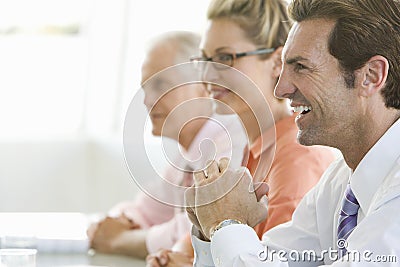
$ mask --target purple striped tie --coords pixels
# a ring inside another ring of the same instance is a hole
[[[357,217],[358,211],[360,207],[359,204],[350,187],[348,183],[345,194],[345,198],[343,199],[342,206],[339,218],[338,229],[338,239],[339,255],[342,256],[347,252],[346,245],[347,243],[345,241],[354,229],[357,224]]]

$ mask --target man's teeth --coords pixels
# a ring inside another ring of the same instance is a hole
[[[312,110],[311,106],[295,106],[297,107],[293,107],[293,111],[297,113],[297,112],[301,113],[303,112],[307,112]]]

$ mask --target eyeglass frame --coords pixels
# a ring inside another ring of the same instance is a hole
[[[219,63],[215,65],[217,69],[223,69],[231,67],[233,67],[235,60],[242,57],[256,55],[270,54],[274,52],[277,48],[258,48],[260,49],[245,52],[235,53],[221,52],[214,55],[210,57],[203,56],[197,57],[191,57],[190,60],[192,62],[202,62],[200,61]],[[228,55],[232,57],[230,65],[226,64],[213,60],[216,56],[220,56],[221,55]]]

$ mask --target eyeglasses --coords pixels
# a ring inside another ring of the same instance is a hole
[[[215,64],[215,68],[220,69],[225,69],[233,66],[236,59],[247,56],[258,55],[269,54],[275,51],[277,49],[273,48],[263,48],[252,51],[237,53],[228,53],[224,52],[218,53],[211,57],[207,57],[203,56],[199,57],[192,57],[191,56],[190,61],[196,63],[203,61],[215,62],[221,64]]]

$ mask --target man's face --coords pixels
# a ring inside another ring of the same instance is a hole
[[[336,23],[332,21],[316,19],[297,23],[292,27],[282,54],[283,62],[283,67],[279,81],[275,89],[276,96],[290,99],[291,106],[300,113],[295,120],[299,129],[298,136],[299,142],[304,145],[327,145],[336,147],[340,146],[341,137],[348,135],[348,129],[353,128],[359,117],[357,98],[357,90],[346,87],[344,79],[339,67],[339,61],[328,52],[328,37]]]
[[[203,108],[195,105],[182,104],[186,101],[206,96],[206,92],[204,86],[200,84],[192,84],[175,87],[180,82],[179,75],[185,74],[172,71],[157,73],[176,64],[175,60],[175,54],[170,45],[165,46],[158,46],[148,53],[142,67],[142,84],[144,87],[145,96],[144,103],[146,105],[153,126],[152,133],[158,136],[163,135],[177,140],[180,131],[190,114],[194,112],[201,113],[198,109]],[[164,123],[169,115],[171,116],[168,120],[168,125]],[[172,116],[171,113],[175,108],[176,110]],[[186,111],[190,106],[192,110]],[[151,79],[146,83],[149,78]]]

